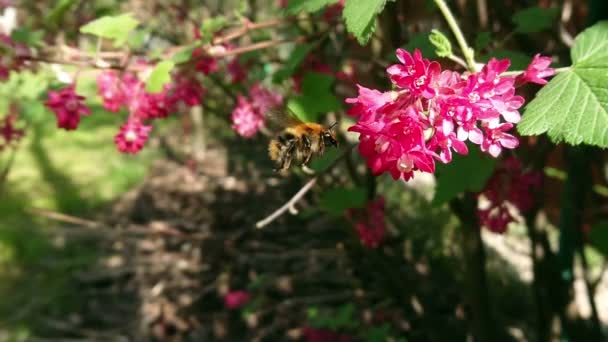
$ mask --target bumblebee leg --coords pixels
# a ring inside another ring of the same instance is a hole
[[[311,143],[309,137],[304,135],[302,138],[302,139],[304,146],[303,153],[304,151],[304,160],[302,164],[303,165],[307,165],[309,162],[312,156]]]
[[[281,155],[279,159],[279,165],[278,169],[275,170],[278,172],[284,172],[288,170],[291,164],[293,157],[293,153],[296,146],[294,140],[291,140],[286,143],[283,147],[281,151]]]

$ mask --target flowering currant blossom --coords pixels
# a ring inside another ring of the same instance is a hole
[[[250,98],[248,99],[241,95],[237,99],[237,105],[230,116],[233,123],[232,127],[241,137],[249,138],[255,135],[264,124],[264,117],[270,109],[278,107],[282,104],[283,100],[281,95],[263,87],[258,82],[250,88]]]
[[[396,90],[384,92],[359,86],[358,97],[345,100],[352,105],[347,114],[358,118],[357,123],[348,130],[359,133],[359,151],[367,160],[367,164],[375,175],[387,172],[395,179],[410,180],[416,170],[433,173],[435,169],[435,159],[446,164],[452,160],[453,153],[468,154],[467,140],[494,157],[498,157],[504,148],[513,149],[518,146],[518,138],[508,133],[521,118],[519,110],[524,103],[524,98],[515,94],[515,77],[501,76],[508,68],[511,62],[507,59],[499,60],[493,58],[477,73],[460,73],[448,70],[441,71],[440,64],[424,59],[418,49],[412,54],[402,49],[397,49],[396,54],[400,63],[391,66],[386,70]],[[526,81],[537,82],[553,74],[548,67],[546,58],[537,55],[522,77]]]
[[[117,149],[121,152],[135,154],[139,152],[143,147],[148,138],[149,133],[152,129],[152,126],[143,125],[141,121],[137,118],[130,118],[120,129],[114,139]]]
[[[244,96],[239,96],[237,107],[232,111],[231,119],[233,123],[232,127],[240,136],[247,138],[254,136],[264,123],[263,117],[256,112],[251,104]]]
[[[9,114],[4,117],[0,123],[0,135],[3,140],[0,146],[0,150],[10,146],[15,142],[19,140],[24,134],[24,130],[15,128],[14,124],[18,117],[14,114]]]
[[[384,239],[386,233],[386,229],[384,217],[384,197],[379,197],[368,203],[366,208],[360,209],[348,209],[346,212],[347,219],[352,222],[362,244],[368,248],[377,248]]]
[[[58,91],[48,91],[48,99],[45,104],[47,108],[54,112],[57,118],[57,124],[59,128],[63,128],[67,130],[73,130],[77,128],[80,121],[81,115],[87,115],[91,114],[91,110],[83,103],[85,98],[85,97],[77,95],[75,92],[75,84],[72,84]]]
[[[497,167],[492,176],[488,181],[484,189],[479,195],[485,198],[487,202],[477,212],[480,224],[497,233],[504,233],[507,229],[509,223],[516,221],[509,211],[509,204],[518,209],[521,213],[525,213],[533,207],[534,203],[533,193],[540,188],[542,180],[542,174],[537,171],[523,171],[521,162],[514,157],[510,156],[503,160],[500,166]]]
[[[541,54],[536,54],[533,59],[531,63],[527,68],[524,73],[519,75],[516,79],[517,85],[522,85],[526,83],[534,83],[542,85],[546,84],[547,80],[544,79],[551,76],[555,75],[555,70],[548,67],[551,63],[551,57],[543,57],[539,55]]]
[[[224,306],[228,309],[237,309],[247,304],[251,300],[251,295],[247,292],[243,290],[238,290],[236,291],[232,291],[224,296]]]

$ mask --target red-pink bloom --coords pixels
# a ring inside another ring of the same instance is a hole
[[[15,142],[19,140],[24,134],[24,130],[15,128],[14,124],[18,117],[14,114],[10,114],[5,116],[0,124],[0,135],[3,139],[3,143],[0,146],[0,150],[5,147],[10,146]]]
[[[262,126],[264,122],[263,117],[255,111],[250,102],[242,96],[239,95],[237,107],[233,111],[231,115],[231,119],[233,123],[232,127],[241,137],[249,138],[255,135]]]
[[[386,70],[392,82],[399,89],[384,92],[360,86],[357,98],[346,99],[346,102],[353,105],[347,113],[358,118],[358,122],[348,130],[359,132],[359,149],[374,174],[388,172],[396,179],[410,180],[415,170],[433,173],[435,169],[434,159],[446,163],[451,162],[453,153],[468,154],[467,140],[480,146],[481,150],[497,157],[504,148],[513,149],[519,144],[517,138],[507,132],[521,119],[519,110],[524,103],[524,98],[515,94],[515,78],[501,75],[509,68],[509,59],[492,59],[477,73],[460,73],[448,70],[442,72],[438,63],[424,59],[418,49],[412,54],[399,48],[396,53],[400,63],[391,66]]]
[[[345,2],[345,0],[340,0],[335,3],[327,6],[323,14],[323,19],[327,22],[331,22],[337,18],[341,15],[344,8]]]
[[[0,54],[3,56],[0,59],[0,80],[4,80],[8,79],[11,70],[18,71],[24,64],[25,58],[31,55],[31,50],[24,44],[13,41],[9,35],[0,32]]]
[[[283,97],[280,93],[274,92],[261,86],[262,85],[258,82],[251,87],[250,92],[250,102],[253,108],[262,116],[266,114],[270,109],[275,108],[281,105],[283,101]]]
[[[433,80],[439,76],[440,72],[440,65],[436,62],[432,62],[423,58],[420,51],[416,49],[413,56],[405,50],[401,49],[397,49],[396,56],[402,64],[396,64],[389,67],[386,72],[390,75],[391,81],[400,88],[409,90],[413,96],[421,95],[425,98],[429,99],[435,96],[436,92],[432,85]]]
[[[174,104],[181,101],[187,105],[191,107],[196,106],[201,104],[201,100],[205,93],[206,93],[206,89],[202,86],[200,82],[193,77],[181,76],[175,79],[172,85],[171,89],[171,93],[170,97],[169,102]]]
[[[503,147],[509,149],[513,149],[517,147],[519,143],[516,137],[505,132],[508,131],[513,127],[513,124],[507,123],[498,124],[497,120],[489,122],[484,128],[485,134],[481,147],[481,150],[488,153],[494,157],[498,157],[501,152]]]
[[[313,327],[304,327],[303,332],[306,342],[348,342],[352,341],[351,337],[347,335],[341,334],[340,333],[328,330],[312,328]]]
[[[524,171],[521,162],[512,156],[504,159],[494,172],[481,193],[485,198],[487,202],[483,208],[479,208],[477,213],[481,225],[496,233],[504,233],[507,229],[509,223],[515,221],[509,210],[508,202],[524,214],[534,206],[534,198],[533,194],[540,188],[542,180],[542,174],[537,171]]]
[[[237,83],[241,82],[245,80],[247,76],[246,71],[242,64],[239,62],[238,58],[235,57],[228,63],[226,67],[227,71],[230,76],[230,79],[232,83]]]
[[[384,197],[379,197],[374,200],[368,202],[367,207],[362,209],[348,209],[346,212],[347,219],[351,221],[358,234],[360,240],[363,245],[368,248],[374,248],[378,247],[385,237],[386,233],[386,228],[384,214]]]
[[[197,48],[193,50],[192,59],[195,60],[195,69],[206,75],[213,73],[219,70],[219,65],[217,59],[213,57],[206,55],[206,52],[201,48]]]
[[[360,120],[356,125],[349,128],[349,131],[359,132],[359,151],[367,160],[368,165],[374,174],[378,175],[388,171],[395,180],[402,178],[407,181],[412,177],[415,170],[433,173],[435,169],[432,153],[425,146],[424,125],[420,120],[419,113],[411,106],[388,115],[376,116],[375,121],[372,117],[367,121]]]
[[[555,70],[549,67],[552,61],[551,57],[544,57],[537,53],[530,64],[523,73],[517,76],[516,83],[518,87],[526,83],[534,83],[542,85],[546,84],[548,81],[544,79],[551,76],[555,75]]]
[[[118,150],[123,153],[127,153],[136,154],[142,149],[148,138],[149,134],[153,127],[144,125],[137,117],[131,118],[123,125],[121,127],[114,140]]]
[[[251,295],[247,292],[243,290],[238,290],[236,291],[232,291],[224,296],[224,306],[228,309],[237,309],[247,304],[251,299]]]
[[[48,91],[48,99],[45,103],[46,107],[55,113],[57,120],[57,124],[59,128],[63,128],[67,130],[73,130],[77,128],[80,121],[81,115],[87,115],[91,114],[91,110],[83,103],[85,98],[85,97],[77,95],[75,92],[75,84],[72,84],[58,91]]]
[[[124,90],[122,82],[115,71],[105,71],[97,75],[97,80],[98,94],[102,99],[104,108],[113,112],[119,111],[122,106],[126,104],[128,98]]]

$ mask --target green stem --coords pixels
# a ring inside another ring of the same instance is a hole
[[[524,73],[524,71],[522,70],[517,70],[515,71],[510,71],[504,72],[501,74],[500,75],[501,77],[510,76],[515,76]],[[570,66],[567,67],[555,68],[555,73],[558,74],[564,72],[569,71],[573,68]]]
[[[476,65],[474,58],[474,53],[473,49],[469,47],[464,36],[453,15],[444,0],[434,0],[436,4],[442,13],[457,41],[463,53],[468,69],[473,72],[477,72]]]

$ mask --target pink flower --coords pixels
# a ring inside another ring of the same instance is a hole
[[[283,101],[281,94],[274,92],[262,87],[258,81],[252,87],[250,90],[250,102],[253,108],[262,116],[267,113],[270,109],[275,108],[281,105]]]
[[[523,73],[517,76],[516,83],[518,87],[526,83],[534,83],[542,85],[546,84],[547,82],[546,78],[555,75],[555,70],[549,67],[552,61],[551,57],[542,57],[540,54],[536,54],[530,64]]]
[[[347,98],[345,102],[354,106],[348,110],[347,114],[355,117],[362,116],[367,117],[367,114],[373,115],[376,111],[394,100],[395,92],[383,92],[373,89],[369,89],[360,85],[357,85],[358,89],[358,97],[354,98]]]
[[[181,101],[187,105],[191,107],[196,106],[201,104],[201,99],[206,92],[206,90],[194,77],[181,76],[176,79],[172,85],[171,89],[171,93],[170,97],[169,102],[174,104]]]
[[[487,152],[494,157],[498,157],[501,152],[503,147],[509,149],[513,149],[517,147],[519,143],[517,139],[512,135],[505,132],[509,130],[513,127],[513,124],[507,123],[497,124],[497,121],[490,122],[484,127],[485,135],[484,139],[481,145],[481,149],[483,152]]]
[[[237,309],[247,304],[251,300],[251,296],[248,292],[241,290],[232,291],[224,296],[224,306],[228,309]]]
[[[241,82],[245,80],[247,76],[246,71],[242,64],[239,62],[238,58],[234,58],[227,64],[226,68],[229,75],[232,83],[237,83]]]
[[[137,118],[130,118],[120,129],[114,139],[116,145],[118,150],[123,153],[137,154],[143,147],[148,138],[149,133],[152,129],[152,126],[143,125],[141,121]]]
[[[80,121],[81,115],[87,115],[91,114],[91,110],[83,103],[85,98],[85,97],[77,95],[75,92],[75,84],[72,84],[58,91],[48,91],[48,99],[45,103],[46,107],[55,113],[57,120],[57,124],[59,128],[63,128],[67,130],[72,130],[76,129]]]
[[[362,209],[348,209],[346,212],[347,219],[352,222],[362,244],[368,248],[377,248],[385,238],[386,230],[384,215],[384,197],[379,197],[368,203],[366,208]]]
[[[367,160],[368,165],[374,174],[378,175],[388,171],[395,180],[402,178],[408,181],[413,175],[413,171],[418,170],[433,173],[435,168],[431,152],[426,147],[423,129],[424,125],[420,120],[419,113],[411,106],[395,112],[391,115],[384,115],[376,117],[376,121],[371,119],[366,122],[360,121],[354,126],[350,127],[349,131],[359,132],[359,151]]]
[[[324,12],[323,13],[323,19],[327,22],[331,22],[341,15],[344,8],[345,2],[345,0],[339,0],[338,2],[327,6]]]
[[[510,203],[522,213],[526,212],[532,208],[534,204],[534,198],[533,194],[540,188],[542,180],[542,173],[535,171],[524,171],[520,161],[511,156],[504,159],[494,172],[481,193],[488,202],[484,208],[479,208],[477,213],[481,224],[490,230],[497,233],[504,233],[507,229],[509,223],[515,221],[509,210],[507,203]]]
[[[338,333],[330,330],[318,329],[310,327],[306,327],[302,329],[306,342],[349,342],[353,340],[350,337],[350,336]]]
[[[237,107],[233,111],[231,115],[231,119],[233,123],[232,127],[240,136],[247,138],[254,136],[264,123],[263,117],[256,112],[250,102],[245,98],[239,95]]]
[[[113,112],[119,111],[122,106],[126,104],[127,101],[127,97],[123,87],[122,82],[115,71],[104,71],[97,76],[98,95],[102,98],[104,108]]]
[[[195,69],[205,75],[208,75],[215,72],[219,70],[219,65],[217,59],[213,57],[206,55],[205,51],[201,48],[197,48],[193,50],[192,57],[195,61]]]
[[[431,98],[435,96],[436,92],[431,85],[434,79],[440,76],[440,65],[436,62],[430,62],[426,59],[423,59],[420,51],[416,49],[413,56],[408,52],[402,49],[397,49],[396,56],[402,64],[396,64],[389,67],[386,72],[390,75],[391,81],[400,88],[409,90],[413,96],[421,95],[426,98]]]
[[[3,139],[3,143],[0,146],[0,150],[6,147],[11,146],[15,142],[22,138],[24,134],[24,130],[15,128],[14,124],[18,117],[14,114],[10,114],[5,116],[0,124],[0,135]]]

